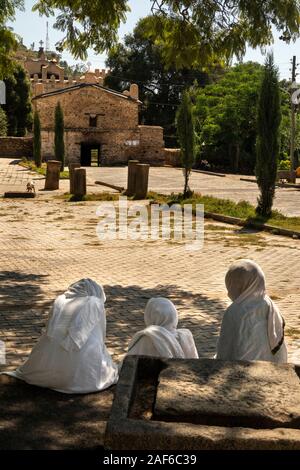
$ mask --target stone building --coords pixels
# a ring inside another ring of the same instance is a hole
[[[49,91],[42,82],[37,83],[33,100],[34,107],[39,113],[41,121],[42,155],[44,159],[54,158],[54,115],[56,106],[59,101],[64,112],[65,134],[66,163],[79,163],[83,166],[97,166],[101,164],[108,165],[120,163],[125,163],[130,159],[136,158],[143,162],[155,164],[164,163],[165,153],[162,127],[139,125],[139,107],[141,103],[138,96],[138,85],[132,84],[129,91],[121,93],[104,87],[96,74],[89,72],[77,83]]]
[[[25,58],[21,61],[28,75],[31,85],[33,96],[40,93],[41,87],[44,93],[50,91],[72,86],[83,81],[85,79],[79,75],[73,77],[67,77],[64,68],[59,65],[55,57],[48,59],[44,51],[43,47],[40,47],[37,58]],[[105,69],[96,69],[94,73],[97,81],[102,86],[107,72]]]

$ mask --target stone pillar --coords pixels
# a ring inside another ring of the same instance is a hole
[[[136,100],[140,99],[139,98],[139,88],[137,84],[131,84],[130,87],[130,89],[129,93],[132,98]]]
[[[52,74],[50,78],[50,87],[55,89],[56,85],[56,80],[54,75]]]
[[[135,191],[136,171],[136,167],[139,162],[138,160],[129,160],[128,163],[128,173],[127,186],[126,195],[130,197],[135,195]]]
[[[64,84],[64,70],[61,70],[59,73],[59,82],[62,84]]]
[[[86,169],[80,168],[75,168],[74,171],[74,195],[78,197],[82,197],[87,194],[86,193]]]
[[[46,82],[47,78],[47,66],[42,66],[42,82]]]
[[[136,167],[135,191],[135,198],[138,199],[145,199],[147,195],[148,191],[148,181],[150,164],[137,164]]]
[[[70,194],[74,194],[74,173],[75,169],[76,169],[80,168],[80,164],[74,163],[70,163],[69,166],[69,174],[70,190]]]
[[[61,162],[59,161],[53,160],[49,160],[47,163],[47,168],[45,186],[45,190],[54,190],[59,189],[59,178],[60,174]]]

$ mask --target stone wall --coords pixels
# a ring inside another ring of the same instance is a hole
[[[60,101],[64,114],[65,128],[74,129],[91,129],[89,126],[89,119],[90,115],[97,115],[97,128],[102,131],[109,130],[120,130],[137,128],[138,122],[138,102],[131,99],[131,98],[108,92],[98,87],[88,86],[67,91],[58,92],[52,95],[47,95],[34,98],[33,102],[40,115],[41,123],[43,130],[54,128],[54,115],[57,102]]]
[[[166,148],[165,149],[165,164],[168,165],[176,167],[180,167],[181,165],[180,153],[180,149]]]
[[[163,135],[163,128],[159,126],[147,126],[141,125],[138,126],[139,140],[139,145],[131,147],[127,149],[127,161],[132,158],[137,159],[141,162],[150,163],[153,165],[160,165],[164,164],[165,158],[164,144]]]
[[[107,131],[90,131],[65,129],[65,140],[66,164],[73,163],[80,163],[81,151],[81,143],[89,144],[100,145],[100,158],[101,164],[106,165],[126,163],[131,159],[137,159],[144,163],[149,162],[153,164],[160,164],[164,163],[164,142],[158,138],[163,134],[159,130],[157,142],[152,141],[151,146],[145,141],[140,140],[141,132],[138,127],[134,130],[114,130],[113,132]],[[54,157],[54,131],[46,130],[41,131],[42,145],[42,158],[46,160]]]
[[[0,157],[8,157],[6,158],[15,157],[22,157],[31,158],[33,155],[33,137],[0,137]]]
[[[100,158],[101,164],[106,165],[125,163],[130,159],[137,159],[143,162],[155,164],[163,164],[165,156],[164,149],[163,130],[160,126],[138,126],[139,100],[113,93],[99,87],[85,86],[71,90],[43,96],[36,97],[33,102],[40,115],[42,130],[42,156],[44,160],[54,157],[54,116],[56,103],[60,101],[64,112],[66,163],[75,162],[80,163],[81,151],[81,144],[87,144],[100,145]],[[89,119],[91,115],[97,115],[97,127],[89,127]],[[138,96],[138,90],[130,89],[131,96],[135,90],[135,95]]]

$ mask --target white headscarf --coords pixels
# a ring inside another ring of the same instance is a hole
[[[82,279],[69,287],[65,294],[60,295],[54,302],[52,314],[47,325],[46,330],[34,347],[25,363],[11,374],[31,384],[49,388],[65,393],[88,393],[103,390],[116,383],[118,379],[118,370],[105,346],[106,332],[106,322],[104,305],[105,295],[102,287],[90,279]]]
[[[166,298],[158,297],[149,300],[146,306],[144,317],[146,328],[135,335],[129,345],[128,350],[129,353],[138,342],[142,342],[145,337],[150,341],[152,346],[151,351],[148,351],[146,346],[143,351],[143,346],[141,346],[139,354],[152,355],[153,347],[159,357],[170,358],[184,358],[184,353],[181,346],[176,337],[176,329],[178,322],[178,314],[176,309],[172,302]]]
[[[46,335],[50,338],[54,339],[59,342],[62,347],[67,350],[80,349],[85,343],[96,324],[100,324],[102,336],[102,341],[104,341],[106,336],[106,322],[104,304],[106,298],[103,288],[94,281],[88,278],[82,279],[71,285],[63,295],[58,297],[55,302],[53,308],[53,312],[48,322],[46,330]],[[83,303],[82,297],[87,297]]]
[[[70,285],[67,290],[64,294],[66,298],[82,297],[87,296],[94,296],[100,299],[105,303],[106,297],[103,289],[101,285],[97,284],[96,282],[89,278],[84,278]]]
[[[231,310],[236,307],[240,306],[242,304],[250,306],[260,300],[266,302],[268,306],[268,338],[271,351],[274,355],[278,351],[284,340],[284,329],[285,323],[278,309],[271,299],[266,294],[265,277],[261,268],[253,261],[245,259],[241,259],[231,265],[225,277],[225,282],[229,297],[234,302],[231,306]]]

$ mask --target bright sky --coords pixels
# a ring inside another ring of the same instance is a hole
[[[35,42],[35,49],[37,49],[40,40],[46,41],[46,27],[47,17],[40,17],[37,13],[33,13],[31,9],[36,0],[25,0],[25,12],[18,12],[15,21],[12,25],[14,31],[22,37],[25,45],[29,48],[31,43]],[[293,55],[299,56],[297,58],[300,63],[300,39],[294,43],[289,45],[277,39],[272,47],[274,52],[275,60],[280,70],[281,78],[290,78],[291,74],[290,69],[290,61]],[[132,31],[137,21],[141,18],[150,13],[151,0],[130,0],[131,13],[128,14],[126,24],[122,25],[119,32],[120,38]],[[89,51],[89,56],[86,62],[91,62],[92,69],[105,67],[105,54],[97,55],[92,51]],[[54,51],[56,42],[62,37],[62,33],[52,28],[54,21],[53,17],[48,19],[49,25],[50,49]],[[253,50],[249,48],[244,59],[245,61],[250,60],[263,63],[264,57],[259,50]],[[62,58],[72,65],[81,60],[75,60],[69,52],[64,52]],[[298,71],[300,72],[300,65]]]

